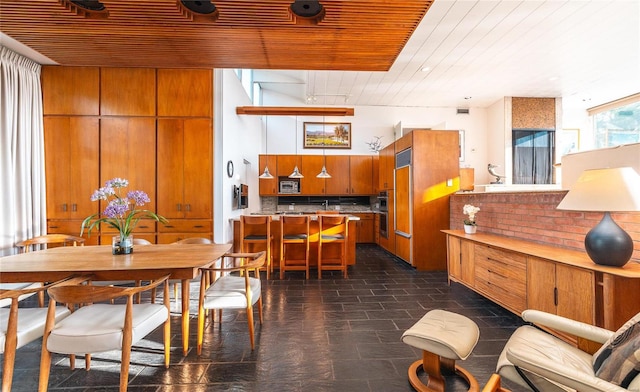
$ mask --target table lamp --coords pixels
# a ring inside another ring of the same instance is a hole
[[[605,212],[602,220],[593,228],[589,231],[585,238],[585,248],[588,255],[596,264],[621,267],[629,261],[633,252],[633,241],[630,235],[614,222],[609,212],[621,212],[640,211],[640,175],[631,167],[585,170],[571,188],[556,208],[562,210],[589,211]]]

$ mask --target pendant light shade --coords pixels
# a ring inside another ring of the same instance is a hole
[[[321,171],[316,177],[319,178],[331,178],[331,175],[327,172],[326,167],[324,164]]]
[[[293,172],[287,177],[297,179],[304,178],[297,165],[295,165]],[[295,143],[296,160],[297,158],[297,141],[298,137],[297,124],[297,117],[296,115],[295,122]]]
[[[265,165],[265,167],[264,172],[258,177],[261,179],[272,179],[274,178],[272,174],[269,171],[268,166]]]
[[[274,179],[273,175],[269,172],[268,163],[268,159],[265,159],[265,167],[263,173],[258,177],[261,179]],[[269,116],[265,117],[265,155],[267,155],[268,147],[268,117]]]

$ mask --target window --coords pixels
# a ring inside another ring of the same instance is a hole
[[[596,148],[600,148],[611,147],[624,144],[636,143],[640,142],[640,101],[632,103],[596,113],[591,117],[593,118],[595,142]]]
[[[551,184],[553,180],[553,162],[555,151],[555,130],[528,129],[512,129],[513,151],[513,173],[512,184]]]

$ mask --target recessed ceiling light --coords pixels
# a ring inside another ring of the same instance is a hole
[[[549,78],[549,81],[554,81],[559,79],[557,76],[553,76]]]
[[[427,72],[431,70],[431,68],[427,66],[426,66],[422,68],[421,69],[422,72]]]

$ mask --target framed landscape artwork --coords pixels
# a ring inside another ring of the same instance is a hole
[[[338,148],[351,149],[351,123],[332,123],[304,122],[304,148]]]

